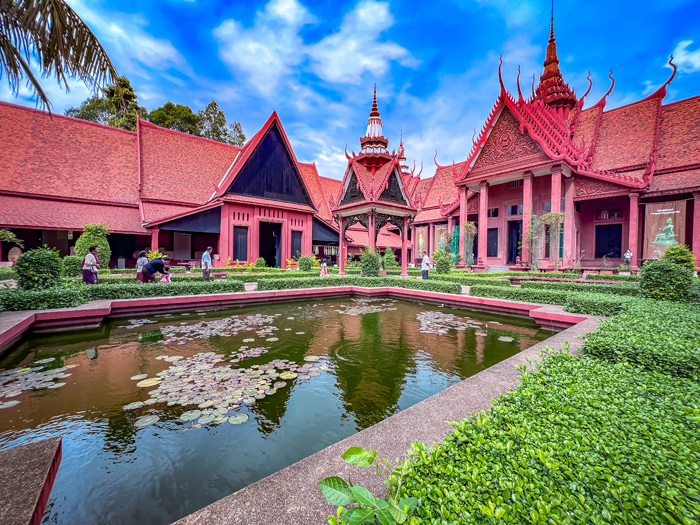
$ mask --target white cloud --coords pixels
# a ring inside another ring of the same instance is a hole
[[[533,22],[536,22],[539,13],[537,4],[524,0],[477,0],[478,4],[483,7],[492,7],[499,11],[506,22],[508,27],[522,27],[531,26]]]
[[[686,40],[678,43],[674,51],[674,62],[680,70],[687,72],[695,72],[700,71],[700,47],[694,51],[689,51],[688,47],[693,44],[693,40]]]

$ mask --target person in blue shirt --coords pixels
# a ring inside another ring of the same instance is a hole
[[[212,253],[213,249],[210,245],[204,253],[202,257],[201,263],[202,267],[203,281],[209,281],[212,267],[211,251]]]

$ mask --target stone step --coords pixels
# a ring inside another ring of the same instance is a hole
[[[508,266],[491,266],[487,269],[487,273],[496,272],[505,272],[509,271],[509,270]]]

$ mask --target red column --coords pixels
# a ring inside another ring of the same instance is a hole
[[[231,249],[231,237],[232,235],[231,216],[228,203],[224,203],[221,207],[220,232],[219,235],[217,251],[219,255],[219,261],[213,262],[216,267],[225,267],[227,259],[233,255]]]
[[[435,230],[436,232],[435,224],[429,223],[428,226],[429,235],[428,233],[429,241],[429,256],[432,256],[432,254],[435,250]]]
[[[574,192],[574,183],[573,176],[564,180],[564,200],[565,202],[564,211],[566,215],[563,225],[564,231],[563,239],[564,245],[563,249],[564,259],[563,263],[565,267],[573,267],[574,260],[577,256],[575,242],[575,215]]]
[[[289,216],[286,216],[282,224],[281,231],[282,240],[281,238],[281,261],[279,261],[281,268],[287,268],[286,260],[291,252],[290,246],[291,244],[291,230],[289,226],[290,222]],[[311,255],[307,253],[306,255]],[[303,250],[303,244],[302,247]]]
[[[562,174],[560,166],[553,166],[551,169],[551,195],[550,199],[551,205],[551,213],[561,213],[561,180]]]
[[[403,218],[403,224],[402,247],[402,256],[401,267],[402,265],[401,277],[408,277],[407,271],[408,255],[407,245],[408,223],[408,218],[407,216]]]
[[[343,217],[339,217],[338,222],[340,230],[339,243],[339,253],[338,257],[339,271],[339,275],[345,275],[345,261],[347,257],[346,248],[343,231]]]
[[[482,267],[487,268],[488,266],[486,258],[487,252],[487,235],[488,193],[488,182],[483,180],[480,184],[479,205],[478,240],[478,256],[483,262]]]
[[[156,251],[158,250],[159,238],[159,229],[155,226],[151,231],[151,249],[152,251]]]
[[[368,215],[368,229],[369,243],[369,247],[371,251],[376,251],[375,220],[374,213],[369,212]]]
[[[304,229],[302,239],[303,246],[306,254],[311,254],[313,251],[312,231],[313,225],[313,214],[307,214],[304,220]]]
[[[692,245],[692,249],[696,262],[696,266],[700,269],[700,192],[693,193],[694,199],[693,231]]]
[[[459,262],[460,266],[466,265],[465,250],[465,231],[464,224],[467,220],[467,188],[463,186],[459,188],[460,194],[460,214],[459,219],[460,223],[459,238]]]
[[[630,200],[629,227],[628,239],[629,237],[628,246],[632,254],[631,268],[634,270],[638,270],[637,260],[639,259],[638,246],[639,210],[639,193],[630,193],[629,196]]]
[[[532,217],[532,187],[533,173],[528,171],[524,173],[523,180],[523,215],[522,238],[522,261],[528,261],[531,266],[532,262],[531,259],[533,256],[538,256],[538,254],[530,254],[530,245],[527,239],[529,233],[530,221]]]

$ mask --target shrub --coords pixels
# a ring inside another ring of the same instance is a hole
[[[363,249],[360,250],[360,263],[362,271],[362,275],[366,277],[378,277],[381,266],[381,257],[378,250],[371,251],[366,245]]]
[[[642,300],[631,304],[619,315],[604,323],[586,337],[582,353],[613,362],[627,362],[650,371],[658,371],[676,376],[700,379],[700,306],[663,301]]]
[[[434,280],[425,280],[390,277],[368,277],[362,276],[332,277],[319,277],[298,279],[288,278],[263,280],[258,283],[258,290],[300,289],[305,288],[348,286],[367,287],[392,287],[457,294],[461,294],[461,286],[457,283],[451,283]]]
[[[104,275],[106,276],[99,275],[98,284],[103,285],[126,284],[137,283],[135,275]],[[202,282],[202,274],[173,274],[171,277],[171,283],[182,282]],[[215,275],[210,278],[215,280]]]
[[[648,298],[664,300],[676,300],[674,301],[686,300],[689,298],[692,279],[692,271],[684,267],[678,265],[668,260],[660,259],[645,262],[641,271],[642,275],[640,286],[643,295]]]
[[[430,450],[425,444],[414,444],[397,498],[414,497],[421,499],[417,512],[423,523],[466,524],[472,523],[537,524],[551,523],[588,524],[696,523],[700,513],[697,435],[700,431],[699,407],[700,385],[661,374],[645,372],[623,364],[612,364],[589,357],[576,357],[561,353],[548,357],[538,365],[538,371],[525,373],[520,387],[501,396],[487,414],[480,413],[454,425],[454,431]],[[400,471],[386,482],[394,483]]]
[[[398,263],[396,258],[391,247],[388,247],[385,252],[384,256],[382,258],[382,265],[383,269],[388,270],[393,269],[398,267]]]
[[[99,249],[98,258],[102,261],[101,266],[107,269],[111,256],[111,249],[107,237],[110,233],[105,222],[102,224],[86,224],[83,228],[83,232],[77,240],[75,244],[75,253],[81,260],[87,255],[90,246],[97,245]]]
[[[622,295],[595,293],[584,293],[569,293],[564,306],[564,310],[569,312],[589,315],[610,316],[617,315],[624,310],[631,304],[638,302],[640,298]]]
[[[254,266],[257,268],[265,267],[266,263],[265,264],[265,259],[261,257],[258,257],[255,262]]]
[[[82,258],[77,256],[67,256],[63,258],[62,267],[62,277],[78,277],[82,275]]]
[[[586,280],[609,281],[620,281],[639,282],[642,278],[638,275],[628,275],[630,276],[622,275],[608,275],[588,273],[585,278]]]
[[[678,245],[667,248],[661,256],[660,259],[669,261],[683,267],[688,269],[692,272],[696,271],[696,267],[694,257],[688,246],[679,244]]]
[[[421,276],[421,272],[420,268],[407,268],[407,274],[410,276]],[[401,268],[391,268],[386,270],[386,274],[389,275],[393,275],[397,276],[401,274]]]
[[[319,277],[319,271],[312,270],[308,272],[297,271],[288,273],[281,277],[278,273],[252,274],[254,273],[242,274],[228,274],[224,277],[229,280],[236,280],[247,283],[252,282],[259,282],[263,280],[284,278],[285,279],[298,279],[310,277]]]
[[[162,259],[165,255],[163,253],[156,249],[156,250],[148,250],[146,256],[149,261],[152,261],[153,259],[160,258]]]
[[[174,282],[169,284],[153,283],[146,284],[138,283],[115,284],[107,286],[84,286],[82,291],[87,300],[98,300],[152,297],[175,296],[240,292],[245,291],[245,284],[239,281],[222,279],[217,281],[203,282]]]
[[[450,253],[443,250],[436,250],[433,254],[433,260],[436,274],[449,274],[453,266],[452,257]]]
[[[640,288],[636,283],[602,284],[572,282],[554,281],[524,281],[520,283],[522,288],[542,289],[566,291],[581,292],[587,292],[599,294],[608,294],[632,296],[641,296]]]
[[[74,307],[79,306],[85,302],[84,297],[79,289],[78,290],[67,288],[56,287],[44,290],[33,290],[29,291],[13,289],[0,290],[0,311],[16,311]]]
[[[27,290],[41,290],[54,287],[60,285],[61,269],[62,265],[58,252],[45,247],[28,251],[20,255],[15,265],[15,270],[18,276],[18,285],[20,289]]]
[[[463,273],[457,274],[453,273],[446,275],[440,275],[437,279],[441,281],[457,282],[464,286],[483,285],[506,287],[511,287],[511,283],[509,279],[504,279],[481,277],[478,275],[491,275],[489,274],[476,274]]]
[[[298,260],[298,267],[301,272],[310,272],[314,267],[314,260],[309,256],[301,256]]]
[[[478,285],[472,285],[469,291],[469,296],[493,298],[539,303],[550,304],[564,305],[569,292],[548,290],[530,289],[511,287],[495,286],[476,284]]]

